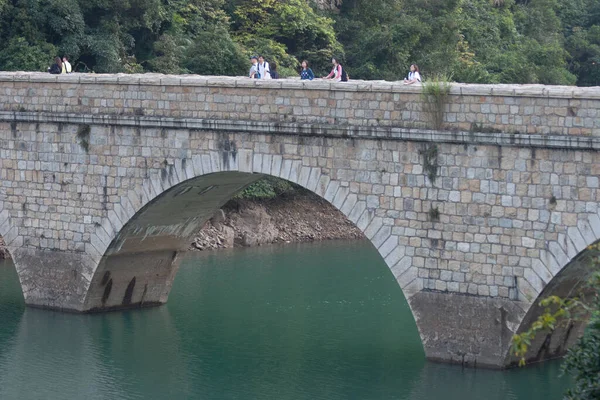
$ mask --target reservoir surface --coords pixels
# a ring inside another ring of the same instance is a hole
[[[0,399],[111,399],[303,399],[512,400],[560,400],[569,382],[560,376],[560,362],[550,362],[526,368],[504,371],[477,370],[427,362],[411,312],[398,284],[375,249],[366,241],[342,241],[215,251],[188,255],[178,272],[168,303],[162,307],[92,315],[79,315],[25,308],[15,269],[10,262],[0,263]]]

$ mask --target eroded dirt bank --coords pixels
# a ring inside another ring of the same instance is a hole
[[[279,196],[273,199],[265,200],[235,200],[228,203],[206,224],[192,244],[192,248],[200,250],[209,250],[223,248],[256,246],[273,243],[284,243],[342,239],[359,239],[364,238],[362,232],[340,212],[327,202],[319,197],[305,192]]]

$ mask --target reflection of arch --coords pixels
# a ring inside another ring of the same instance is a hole
[[[179,259],[177,253],[188,246],[189,239],[215,211],[241,189],[265,175],[269,175],[288,180],[304,187],[330,202],[359,227],[378,250],[394,274],[407,297],[421,289],[421,279],[417,277],[417,268],[412,266],[412,257],[405,253],[405,246],[400,245],[398,236],[392,233],[392,224],[382,216],[376,215],[375,208],[368,207],[366,196],[357,194],[344,180],[331,178],[321,167],[303,165],[301,159],[285,159],[281,156],[255,154],[249,150],[235,150],[225,154],[216,151],[194,156],[190,159],[177,160],[165,166],[145,180],[143,185],[121,197],[120,201],[96,229],[86,249],[98,262],[83,309],[87,310],[166,302]],[[153,269],[153,277],[136,275],[143,268]],[[129,287],[133,293],[128,300],[124,296]],[[136,270],[136,274],[128,274],[127,268]],[[162,286],[157,283],[161,278],[166,282]]]
[[[552,295],[556,295],[565,298],[575,296],[582,289],[593,271],[590,267],[592,252],[588,247],[600,240],[600,218],[595,214],[589,214],[586,219],[579,219],[576,227],[570,227],[566,229],[566,233],[559,233],[557,241],[548,242],[546,250],[541,251],[541,257],[533,261],[532,268],[524,269],[524,277],[520,282],[520,295],[528,299],[532,303],[518,326],[517,333],[527,330],[543,311],[539,304],[542,299]],[[540,334],[535,339],[526,358],[529,363],[563,356],[568,348],[581,336],[586,324],[579,321],[560,327],[551,333]],[[507,353],[505,365],[515,365],[519,360]]]

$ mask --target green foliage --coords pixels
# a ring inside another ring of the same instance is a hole
[[[574,378],[574,384],[572,388],[567,391],[565,398],[575,400],[596,400],[600,398],[600,290],[600,273],[595,273],[590,282],[590,286],[596,289],[596,295],[591,305],[587,307],[591,314],[590,321],[584,334],[573,348],[570,349],[565,359],[563,366],[563,371]]]
[[[202,75],[246,75],[248,62],[239,45],[233,42],[226,30],[222,27],[211,31],[203,31],[197,35],[194,42],[187,50],[184,57],[183,64],[184,68],[190,72]]]
[[[190,72],[180,64],[182,60],[188,52],[192,42],[181,37],[165,33],[153,45],[156,57],[148,61],[152,71],[167,74],[180,74]]]
[[[257,52],[279,65],[280,76],[297,76],[300,61],[307,59],[318,76],[330,72],[332,55],[340,60],[353,79],[400,80],[405,77],[412,62],[420,65],[423,76],[448,75],[461,82],[494,83],[526,83],[600,85],[600,0],[343,0],[338,14],[317,11],[313,0],[93,0],[0,0],[0,39],[6,44],[0,51],[0,68],[7,70],[45,70],[55,55],[68,55],[77,70],[93,70],[97,72],[155,72],[246,75],[249,65],[248,56]]]
[[[598,21],[591,18],[589,11],[600,8],[598,0],[576,0],[572,2],[560,2],[556,0],[501,1],[481,0],[432,1],[404,0],[346,0],[340,14],[336,17],[338,37],[346,49],[348,67],[356,78],[396,80],[406,76],[410,63],[418,63],[425,77],[438,74],[452,75],[459,82],[494,83],[513,83],[594,84],[600,74],[594,57],[598,56],[593,39],[588,39],[589,32]],[[586,31],[578,37],[586,50],[581,56],[582,64],[572,57],[580,47],[571,46],[568,38],[574,30]],[[564,30],[567,23],[575,28]]]
[[[52,55],[57,53],[53,45],[48,43],[32,44],[28,43],[23,37],[15,37],[10,40],[5,47],[0,50],[0,70],[11,71],[46,71],[49,66],[54,62]]]
[[[270,176],[267,176],[257,181],[246,188],[234,197],[234,199],[270,199],[283,194],[301,190],[300,187],[288,181]]]
[[[543,312],[528,330],[513,337],[511,351],[515,356],[520,357],[520,366],[525,364],[525,356],[533,339],[540,333],[554,330],[560,325],[567,325],[573,320],[589,320],[584,334],[567,353],[562,368],[564,372],[572,376],[574,384],[566,393],[565,398],[575,400],[596,400],[600,398],[600,262],[598,254],[600,247],[599,243],[587,248],[593,255],[591,267],[593,271],[585,289],[578,298],[574,297],[565,299],[557,296],[550,296],[545,298],[540,302],[540,306],[545,308]]]
[[[235,36],[250,52],[263,55],[268,59],[275,62],[280,66],[297,70],[299,66],[299,60],[307,59],[315,71],[323,72],[329,68],[332,56],[341,57],[343,50],[341,45],[337,41],[332,19],[319,15],[311,8],[306,0],[266,0],[259,2],[252,0],[241,0],[232,2],[234,7],[231,15]]]
[[[288,54],[286,46],[272,39],[250,36],[246,35],[246,36],[238,38],[247,50],[247,56],[246,60],[252,55],[263,55],[266,59],[277,63],[279,72],[285,69],[295,69],[299,62],[297,58],[289,54]],[[246,61],[247,68],[248,70],[250,64]]]

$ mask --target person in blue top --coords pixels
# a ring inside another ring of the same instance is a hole
[[[314,74],[312,70],[309,67],[308,61],[304,60],[303,60],[301,64],[302,68],[300,73],[301,79],[302,80],[313,80],[314,78]]]

